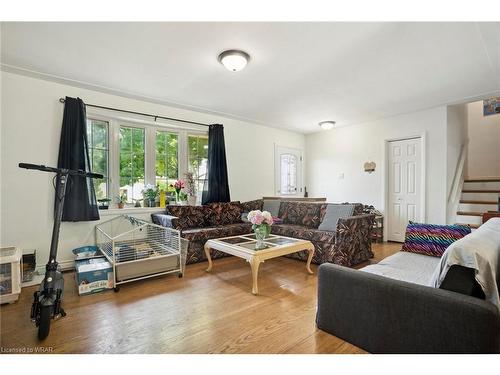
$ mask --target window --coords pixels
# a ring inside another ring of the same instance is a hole
[[[120,126],[119,133],[119,148],[120,152],[119,161],[119,177],[120,195],[125,194],[127,198],[126,201],[131,204],[134,200],[142,199],[142,192],[145,182],[145,129],[125,126]]]
[[[94,186],[97,200],[109,197],[109,170],[108,166],[109,154],[109,143],[108,136],[109,122],[92,119],[87,119],[87,132],[89,155],[91,164],[92,172],[101,174],[105,177],[102,179],[94,179]]]
[[[276,194],[286,196],[302,194],[301,172],[302,166],[302,150],[276,145],[275,146],[275,186]]]
[[[297,157],[292,154],[281,154],[280,157],[281,182],[280,185],[281,194],[286,195],[293,194],[297,194]]]
[[[177,134],[165,131],[157,130],[155,137],[155,169],[156,173],[155,184],[159,186],[163,190],[167,190],[169,184],[173,184],[178,177],[179,173],[178,172],[179,167],[178,162],[178,136]]]
[[[193,173],[196,193],[200,198],[206,174],[208,150],[208,134],[200,130],[190,130],[170,124],[160,124],[152,121],[116,118],[106,113],[98,111],[88,113],[87,128],[90,161],[92,165],[92,171],[103,174],[104,178],[100,180],[94,179],[94,183],[97,199],[110,198],[112,202],[109,207],[115,208],[119,197],[125,196],[126,207],[132,207],[138,203],[143,206],[143,191],[146,184],[158,185],[161,190],[169,191],[169,185],[179,178],[185,179],[185,175],[188,171]],[[184,193],[190,193],[185,188]]]
[[[188,135],[188,171],[193,173],[193,178],[195,182],[196,190],[198,198],[199,200],[201,197],[201,193],[203,189],[203,185],[206,178],[207,167],[208,151],[208,137],[205,135]]]

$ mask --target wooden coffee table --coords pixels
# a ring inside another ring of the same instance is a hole
[[[253,284],[252,291],[254,295],[258,294],[258,285],[257,281],[258,275],[259,265],[266,260],[301,251],[306,250],[310,253],[305,267],[309,274],[313,274],[310,265],[315,249],[313,244],[309,241],[281,236],[275,235],[271,235],[265,240],[266,248],[258,250],[255,249],[256,240],[254,234],[242,235],[209,240],[206,243],[204,247],[208,263],[207,273],[211,271],[213,263],[210,254],[210,249],[214,249],[229,254],[242,258],[249,262],[251,267]]]

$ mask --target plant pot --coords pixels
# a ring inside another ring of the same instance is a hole
[[[257,226],[254,230],[255,236],[257,241],[255,245],[255,250],[264,249],[268,246],[264,243],[265,238],[268,236],[268,228],[264,226]]]
[[[118,207],[119,209],[123,209],[124,207],[124,203],[118,203]]]

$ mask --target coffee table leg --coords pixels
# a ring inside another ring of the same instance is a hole
[[[210,247],[205,244],[204,248],[205,252],[208,262],[208,269],[207,267],[206,272],[210,272],[212,268],[212,262],[210,254]]]
[[[249,263],[250,263],[252,274],[252,293],[255,295],[259,294],[258,293],[258,272],[261,261],[254,258],[252,258]]]
[[[309,274],[313,274],[313,272],[310,267],[311,263],[314,253],[315,250],[313,246],[312,248],[308,249],[307,249],[309,253],[308,259],[306,264],[306,268],[309,273]]]

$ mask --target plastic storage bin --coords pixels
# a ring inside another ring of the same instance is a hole
[[[0,249],[0,304],[16,302],[18,300],[21,290],[21,269],[20,265],[21,261],[22,253],[20,249],[16,247],[5,247]]]

